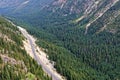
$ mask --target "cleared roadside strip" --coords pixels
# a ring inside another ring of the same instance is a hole
[[[23,28],[19,26],[17,26],[18,28],[26,39],[26,40],[23,41],[24,45],[24,47],[26,51],[32,58],[36,60],[38,64],[42,66],[42,68],[47,75],[53,78],[51,79],[54,80],[66,80],[65,77],[64,77],[58,73],[54,67],[54,66],[51,62],[50,64],[50,60],[46,57],[48,57],[48,55],[40,49],[40,47],[36,45],[35,41],[37,40],[31,35]],[[6,20],[12,24],[14,26],[16,26],[14,23],[7,19]]]

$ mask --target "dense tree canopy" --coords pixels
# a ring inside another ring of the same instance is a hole
[[[36,76],[32,78],[39,80],[51,80],[47,75],[46,73],[46,76],[42,69],[41,66],[38,65],[36,61],[31,58],[22,47],[23,47],[23,45],[22,41],[24,38],[16,26],[14,26],[3,18],[1,16],[0,18],[0,80],[20,80],[24,79],[23,80],[27,79],[32,80],[29,75],[30,74],[34,76]]]
[[[89,26],[87,34],[85,34],[85,27],[88,22],[91,18],[88,17],[78,23],[73,23],[72,19],[76,17],[75,15],[65,16],[61,16],[53,14],[48,14],[50,13],[45,12],[31,16],[31,15],[26,16],[25,18],[23,17],[19,17],[19,19],[15,17],[14,17],[13,21],[18,22],[17,24],[18,24],[26,28],[30,34],[31,34],[38,38],[37,44],[41,47],[43,47],[48,54],[50,59],[54,61],[55,61],[55,66],[59,72],[63,75],[67,77],[68,80],[119,80],[120,78],[120,24],[120,15],[115,12],[119,12],[120,6],[120,0],[116,5],[111,8],[101,17],[94,22]],[[105,7],[106,3],[102,5]],[[95,17],[91,16],[93,20],[93,18]]]

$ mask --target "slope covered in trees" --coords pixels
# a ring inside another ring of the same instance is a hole
[[[91,15],[85,18],[79,22],[77,23],[73,23],[77,16],[78,19],[78,15],[73,14],[66,16],[60,16],[59,14],[47,12],[48,11],[42,11],[33,15],[21,16],[16,16],[12,17],[12,20],[16,22],[16,24],[22,25],[24,27],[29,31],[29,33],[37,37],[38,39],[37,44],[41,47],[45,48],[45,50],[48,54],[50,59],[56,62],[55,66],[59,72],[63,75],[67,77],[68,80],[119,80],[120,78],[120,24],[120,1],[118,1],[114,6],[109,9],[99,18],[94,21],[89,27],[87,31],[87,34],[85,34],[85,28],[87,23],[89,23],[89,20],[93,20],[97,15]],[[101,7],[99,7],[98,12],[105,9],[104,7],[110,2],[116,0],[110,0],[108,3],[108,0],[100,0],[104,2],[102,2]]]
[[[41,67],[41,66],[38,65],[36,61],[35,61],[28,55],[27,54],[23,47],[23,42],[21,41],[25,39],[24,38],[16,26],[14,26],[10,23],[5,20],[4,18],[0,17],[0,80],[24,80],[28,79],[29,80],[52,80],[47,76],[48,75],[44,73]]]
[[[21,23],[18,23],[23,25],[24,26],[29,25],[32,27],[26,27],[26,28],[29,32],[31,34],[37,37],[38,39],[37,44],[46,49],[48,49],[46,51],[49,55],[51,60],[52,60],[56,62],[55,66],[59,72],[63,75],[67,77],[68,80],[119,80],[120,78],[120,35],[120,25],[119,27],[120,21],[119,23],[120,15],[118,14],[120,9],[120,5],[119,7],[120,2],[119,1],[116,5],[111,8],[101,17],[93,23],[90,26],[86,35],[85,32],[85,26],[86,22],[84,21],[80,23],[75,24],[70,21],[73,17],[74,15],[71,15],[72,17],[68,16],[62,16],[62,17],[57,15],[51,16],[51,14],[46,13],[42,14],[42,13],[38,16],[35,15],[32,17],[27,16],[26,18],[22,18],[22,21],[26,21],[27,22],[22,22],[19,20],[16,20]]]

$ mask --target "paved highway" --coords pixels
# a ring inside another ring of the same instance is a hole
[[[32,52],[34,56],[34,58],[38,63],[38,64],[42,66],[43,69],[48,75],[52,77],[52,80],[63,80],[61,76],[60,75],[56,75],[54,70],[49,69],[47,66],[48,65],[44,63],[40,58],[40,56],[39,58],[37,54],[36,53],[36,47],[34,46],[35,42],[33,41],[32,40],[30,36],[26,31],[19,27],[19,28],[24,36],[26,37],[29,42],[29,43],[31,46]]]

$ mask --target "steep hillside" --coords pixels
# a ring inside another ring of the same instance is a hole
[[[21,15],[25,15],[25,13],[29,14],[30,12],[30,14],[38,12],[46,5],[50,3],[52,0],[0,0],[0,14],[11,15],[19,15],[17,16]]]
[[[0,0],[0,14],[7,14],[12,13],[15,9],[16,8],[24,2],[24,0]]]
[[[120,78],[120,25],[120,1],[118,0],[55,0],[49,5],[43,7],[40,12],[34,13],[31,15],[24,15],[20,16],[14,15],[10,16],[10,20],[11,19],[18,24],[26,28],[29,32],[31,34],[37,37],[38,39],[37,44],[42,47],[43,47],[46,52],[50,56],[49,58],[54,61],[55,61],[55,67],[57,68],[58,72],[65,76],[69,80],[119,80]]]
[[[4,18],[0,17],[0,80],[27,80],[25,79],[32,80],[42,80],[40,79],[45,80],[52,80],[46,75],[45,74],[40,66],[38,66],[38,64],[28,55],[27,54],[25,50],[24,49],[22,41],[24,40],[24,38],[16,26],[14,26],[10,23],[5,20]]]

